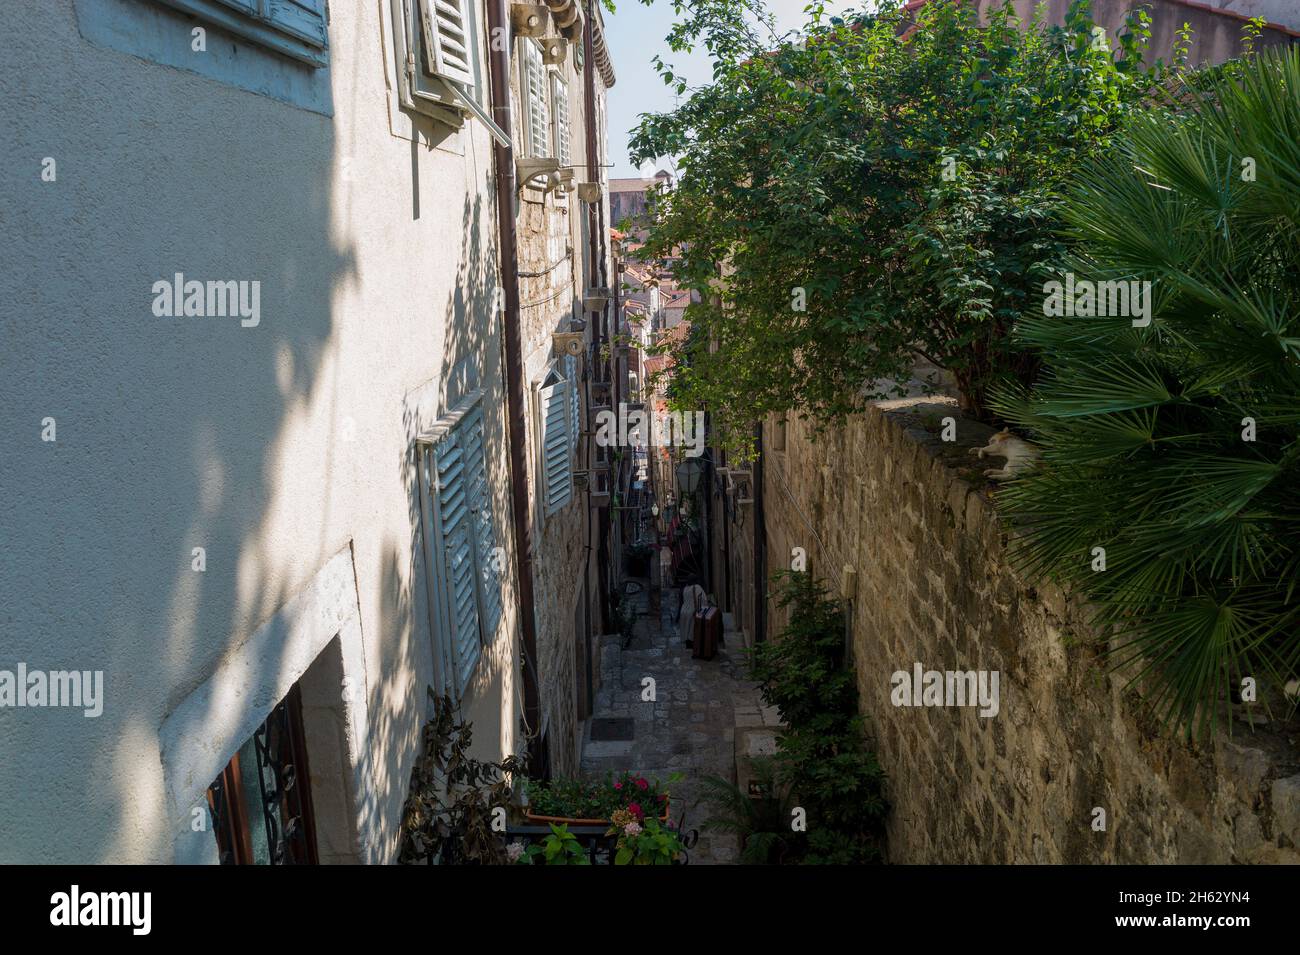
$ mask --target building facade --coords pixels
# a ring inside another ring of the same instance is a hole
[[[541,748],[531,737],[549,734],[551,770],[576,767],[584,662],[600,592],[588,544],[598,512],[574,486],[592,334],[609,315],[586,311],[588,287],[608,284],[603,96],[613,79],[598,11],[559,0],[531,27],[499,0],[402,0],[326,5],[325,0],[63,0],[34,6],[0,38],[0,100],[9,132],[0,148],[7,169],[2,297],[5,536],[10,551],[0,585],[7,619],[0,645],[0,749],[12,758],[0,781],[0,862],[391,862],[397,855],[401,807],[433,693],[455,699],[484,759]],[[528,427],[512,433],[508,321],[519,322]],[[519,260],[510,259],[499,217],[502,179],[513,184]],[[494,53],[508,45],[510,103],[492,100]],[[513,519],[525,488],[533,554],[521,555]],[[576,357],[566,360],[552,333],[582,331]],[[518,273],[522,309],[501,307],[509,272]],[[530,448],[526,474],[511,471],[512,441]],[[534,571],[532,604],[520,605],[522,568]],[[540,182],[529,179],[528,159],[554,161]],[[530,680],[542,719],[527,719]],[[531,614],[536,650],[521,635]]]

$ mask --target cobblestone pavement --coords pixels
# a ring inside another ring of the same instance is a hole
[[[717,775],[735,782],[736,771],[734,745],[737,729],[774,724],[776,716],[762,707],[756,685],[746,679],[745,654],[741,633],[727,633],[726,644],[712,661],[692,659],[691,650],[679,637],[675,619],[680,599],[678,589],[664,589],[658,613],[651,619],[648,594],[645,588],[634,596],[640,610],[632,642],[625,650],[618,634],[604,637],[601,649],[601,683],[596,695],[593,718],[632,718],[634,735],[631,741],[592,740],[590,721],[583,747],[582,772],[592,775],[629,770],[664,782],[675,772],[686,777],[671,786],[674,822],[685,812],[685,829],[700,829],[708,809],[695,805],[701,776]],[[735,836],[701,831],[699,842],[690,854],[691,864],[735,864],[739,848]],[[642,701],[644,677],[654,678],[655,701]]]

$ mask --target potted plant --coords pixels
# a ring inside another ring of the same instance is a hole
[[[685,847],[678,832],[669,823],[654,819],[638,819],[630,810],[620,809],[613,814],[607,835],[616,837],[614,863],[618,865],[670,865],[683,861]]]
[[[579,825],[608,827],[616,812],[625,811],[641,823],[647,818],[667,822],[670,800],[667,788],[659,783],[625,771],[616,779],[608,773],[604,780],[572,779],[558,779],[545,782],[530,781],[526,783],[528,805],[525,811],[526,819],[533,824]],[[682,777],[674,773],[669,782],[674,782]]]
[[[559,825],[551,823],[551,833],[539,841],[525,847],[522,842],[512,843],[506,850],[508,857],[517,864],[542,865],[590,865],[590,859],[586,850],[573,833],[569,832],[567,825]]]

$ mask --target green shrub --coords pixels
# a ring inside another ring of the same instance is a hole
[[[779,735],[776,763],[781,781],[793,791],[799,805],[807,811],[807,838],[793,840],[793,857],[805,863],[847,864],[880,861],[883,823],[889,807],[882,791],[885,776],[867,742],[858,703],[855,675],[846,665],[843,609],[810,574],[788,572],[777,605],[789,609],[789,623],[777,640],[758,645],[751,654],[752,673],[768,706],[777,706],[787,727]]]
[[[1118,636],[1113,662],[1131,668],[1157,713],[1195,735],[1219,722],[1242,678],[1286,678],[1300,663],[1296,586],[1300,576],[1300,287],[1300,50],[1261,53],[1201,77],[1162,109],[1134,119],[1108,156],[1083,172],[1064,212],[1080,252],[1063,267],[1083,278],[1150,281],[1154,302],[1149,327],[1134,327],[1129,317],[1049,317],[1029,312],[1018,327],[1022,342],[1039,350],[1045,363],[1043,379],[1031,395],[1008,390],[995,404],[1007,417],[1031,431],[1043,448],[1042,465],[1002,490],[997,501],[1022,532],[1012,552],[1029,572],[1049,574],[1076,586],[1098,611],[1094,622]]]

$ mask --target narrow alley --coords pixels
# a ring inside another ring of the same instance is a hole
[[[777,716],[773,709],[763,707],[755,684],[746,679],[744,633],[730,629],[714,660],[692,659],[691,648],[684,643],[676,623],[682,595],[678,587],[663,588],[655,612],[648,583],[643,578],[634,596],[639,614],[632,639],[625,649],[620,634],[604,636],[600,652],[601,682],[583,746],[582,769],[585,775],[600,776],[627,770],[666,782],[675,773],[685,777],[671,786],[673,821],[684,819],[684,829],[699,829],[699,841],[690,852],[691,864],[736,864],[739,852],[738,839],[728,834],[708,832],[702,826],[708,815],[707,806],[698,804],[700,779],[711,774],[735,782],[738,758],[774,751]],[[646,677],[653,679],[654,700],[644,700]]]

